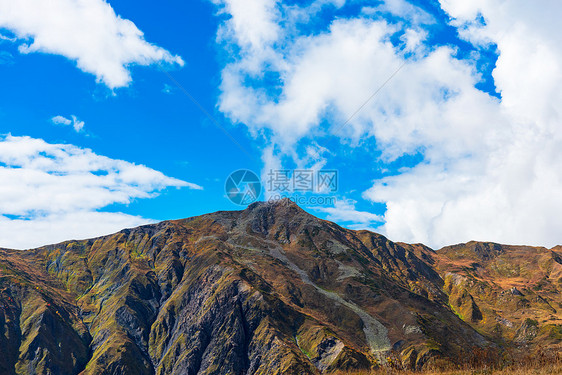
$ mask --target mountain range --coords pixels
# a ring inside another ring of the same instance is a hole
[[[350,230],[311,215],[286,199],[274,202],[254,203],[242,211],[227,211],[144,226],[93,239],[66,242],[23,251],[0,248],[0,374],[312,374],[369,369],[382,365],[418,369],[440,366],[458,366],[477,359],[501,360],[512,350],[562,350],[562,249],[470,242],[434,250],[421,244],[396,243],[374,232]]]

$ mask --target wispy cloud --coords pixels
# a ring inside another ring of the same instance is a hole
[[[175,89],[174,87],[168,84],[164,84],[164,86],[162,90],[163,93],[167,94],[171,94]]]
[[[348,226],[355,229],[371,229],[380,225],[385,220],[382,216],[374,214],[370,212],[357,210],[356,205],[357,201],[343,198],[336,201],[333,207],[311,207],[314,211],[322,212],[327,214],[327,219],[336,222],[344,223]]]
[[[70,115],[70,119],[60,115],[59,115],[52,117],[51,122],[56,125],[72,126],[74,130],[78,133],[83,131],[85,124],[85,122],[78,119],[75,115]]]
[[[11,43],[16,42],[17,38],[13,37],[9,37],[2,34],[0,34],[0,44],[2,41],[13,42]]]
[[[131,65],[171,64],[183,66],[184,62],[179,56],[174,56],[166,50],[146,41],[143,34],[132,21],[119,17],[105,0],[80,1],[68,0],[56,0],[47,2],[40,0],[0,0],[0,27],[12,31],[16,38],[24,42],[18,47],[21,53],[41,52],[60,55],[75,61],[79,69],[95,75],[98,81],[103,83],[111,89],[127,86],[132,80],[129,69]],[[13,41],[10,37],[2,39]]]
[[[14,58],[12,54],[6,51],[0,51],[0,65],[9,65],[13,64],[14,60]]]
[[[418,6],[414,5],[406,0],[384,0],[380,5],[372,7],[367,6],[362,9],[363,14],[373,15],[383,13],[388,13],[401,18],[415,25],[432,24],[436,23],[436,18]]]
[[[90,150],[67,144],[51,144],[39,139],[7,135],[0,137],[0,223],[0,247],[28,247],[78,237],[82,238],[106,232],[116,231],[125,226],[137,225],[150,220],[121,213],[106,213],[98,211],[109,205],[116,204],[127,204],[136,199],[155,197],[159,191],[169,187],[197,189],[203,189],[199,185],[169,177],[145,166],[108,158],[94,153]]]

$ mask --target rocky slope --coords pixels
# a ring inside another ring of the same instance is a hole
[[[289,201],[253,204],[243,211],[222,212],[124,230],[113,235],[90,240],[67,242],[26,251],[0,249],[0,374],[315,374],[342,370],[365,369],[397,362],[418,369],[437,364],[458,363],[477,350],[499,353],[506,347],[539,344],[557,348],[562,340],[562,298],[562,257],[559,250],[470,243],[434,251],[424,246],[394,243],[373,232],[348,230],[311,216]]]

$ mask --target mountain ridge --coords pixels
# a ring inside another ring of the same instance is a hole
[[[454,245],[435,251],[424,245],[395,243],[374,232],[349,230],[331,222],[314,217],[291,202],[255,203],[242,211],[220,211],[190,218],[151,224],[92,239],[64,242],[25,251],[0,249],[0,351],[9,354],[0,360],[0,373],[125,374],[318,373],[386,366],[390,357],[409,368],[419,369],[439,365],[456,365],[476,347],[498,355],[509,348],[544,344],[558,351],[562,338],[562,302],[559,296],[562,283],[562,258],[555,250],[474,242]],[[525,256],[525,249],[535,249]]]

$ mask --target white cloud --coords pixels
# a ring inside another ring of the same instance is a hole
[[[223,1],[217,0],[214,2],[223,6],[223,11],[231,16],[222,32],[227,33],[222,37],[233,37],[237,39],[238,44],[245,48],[257,51],[261,51],[278,38],[279,34],[280,28],[276,21],[278,14],[277,6],[278,0],[227,0]]]
[[[365,211],[360,211],[356,209],[356,201],[348,199],[338,199],[335,203],[333,207],[311,207],[313,210],[325,213],[327,214],[327,219],[332,221],[350,223],[348,226],[352,227],[354,229],[366,229],[377,226],[384,220],[381,216]]]
[[[85,124],[84,122],[79,120],[74,116],[72,116],[73,120],[73,127],[76,132],[79,132],[83,130]]]
[[[385,0],[380,5],[373,7],[368,6],[363,8],[363,13],[371,15],[381,12],[385,13],[389,13],[402,18],[414,24],[432,24],[436,22],[435,18],[431,15],[419,7],[412,4],[406,0]]]
[[[111,204],[127,204],[137,198],[148,198],[156,196],[157,192],[168,187],[187,187],[193,189],[203,189],[198,185],[168,177],[161,173],[145,166],[108,158],[72,145],[50,144],[42,140],[28,137],[16,137],[9,135],[0,138],[0,216],[3,223],[0,227],[0,247],[27,247],[45,243],[55,240],[59,241],[73,237],[82,237],[119,230],[124,226],[136,225],[148,220],[119,213],[105,213],[97,211]],[[41,237],[50,227],[52,232],[49,236]],[[18,228],[27,232],[14,233],[13,228]],[[65,226],[74,220],[76,224]],[[79,223],[84,223],[85,227],[81,229]]]
[[[17,41],[17,39],[15,38],[6,36],[2,34],[0,34],[0,44],[3,41],[12,42],[12,43]]]
[[[263,35],[261,28],[247,29],[241,36],[233,26],[220,40],[233,50],[241,49],[223,69],[219,108],[235,122],[246,124],[254,136],[270,140],[264,158],[268,165],[277,165],[285,154],[299,161],[298,146],[321,135],[332,134],[353,147],[361,147],[363,138],[374,138],[384,161],[393,161],[403,155],[421,153],[424,159],[419,165],[401,170],[399,175],[378,180],[363,196],[367,199],[386,204],[385,224],[379,229],[394,240],[426,243],[434,247],[474,239],[513,243],[552,245],[562,242],[560,235],[562,200],[562,157],[559,152],[562,147],[562,89],[562,36],[559,32],[557,15],[562,14],[562,3],[546,2],[540,6],[530,6],[524,1],[481,0],[477,1],[442,0],[443,7],[454,19],[450,22],[459,28],[461,35],[478,47],[496,44],[500,55],[493,73],[494,81],[502,96],[500,100],[476,88],[481,79],[474,60],[458,58],[455,48],[428,46],[423,29],[373,19],[366,13],[333,20],[327,29],[313,32],[299,29],[278,2],[261,10],[263,19],[278,24],[275,33]],[[340,125],[405,62],[404,51],[413,53],[398,74],[340,131]],[[412,17],[411,4],[403,1],[384,2],[389,11]],[[391,36],[401,36],[403,44],[396,46],[390,43]],[[343,220],[342,207],[328,214]],[[253,44],[240,40],[260,40]],[[260,48],[248,47],[259,43]]]
[[[79,69],[95,75],[98,81],[103,83],[112,89],[129,85],[131,78],[129,69],[131,65],[148,65],[162,63],[184,65],[181,57],[172,55],[164,49],[146,41],[142,32],[129,20],[119,17],[105,0],[55,0],[51,1],[33,0],[0,0],[0,27],[10,30],[18,39],[26,41],[18,47],[21,53],[41,52],[60,55],[75,61]]]
[[[401,52],[387,41],[397,28],[384,22],[357,18],[335,20],[327,32],[312,36],[304,36],[292,41],[286,49],[277,52],[277,58],[283,61],[271,65],[279,67],[278,73],[282,78],[279,89],[281,93],[271,96],[260,89],[246,84],[250,74],[246,68],[246,56],[226,66],[223,72],[222,92],[219,108],[235,121],[246,124],[255,135],[267,129],[273,133],[272,138],[283,146],[286,152],[291,152],[295,143],[306,137],[312,137],[320,130],[319,125],[325,119],[334,125],[328,131],[338,131],[338,136],[350,137],[356,140],[363,136],[375,136],[381,145],[385,159],[392,160],[406,153],[413,153],[430,142],[436,142],[433,152],[467,153],[467,148],[482,147],[480,138],[473,135],[487,127],[486,121],[471,121],[479,116],[488,120],[488,113],[495,117],[497,110],[496,100],[474,88],[479,79],[471,63],[457,60],[452,49],[445,47],[419,52],[419,57],[410,61],[375,100],[371,102],[345,127],[340,130],[340,125],[396,71],[404,62]],[[472,120],[459,115],[470,111],[473,106],[478,106],[487,113],[480,115],[476,114]],[[449,123],[459,120],[459,124],[453,128]],[[265,56],[264,63],[271,57]]]
[[[74,239],[83,239],[92,238],[102,235],[111,234],[123,229],[152,223],[153,221],[145,218],[119,213],[84,211],[75,212],[35,217],[31,220],[27,219],[10,219],[0,214],[0,245],[5,248],[27,249]]]
[[[71,115],[71,118],[69,119],[63,116],[59,115],[55,116],[51,119],[51,123],[58,125],[72,126],[76,132],[82,132],[84,127],[85,123],[85,122],[78,119],[75,115]]]
[[[560,175],[562,160],[559,151],[562,146],[562,113],[559,108],[562,98],[562,49],[557,16],[562,10],[560,2],[545,2],[533,7],[522,1],[481,1],[476,2],[454,1],[442,1],[443,8],[454,18],[452,23],[460,28],[462,36],[476,45],[495,43],[500,54],[493,73],[494,81],[503,99],[488,109],[474,103],[466,108],[464,117],[470,121],[487,125],[472,137],[480,137],[482,144],[489,143],[488,147],[466,149],[467,157],[461,158],[447,152],[439,159],[434,159],[401,175],[380,180],[366,195],[370,199],[388,204],[384,229],[391,237],[403,240],[422,241],[436,246],[473,239],[502,242],[553,246],[562,242],[559,229],[562,223],[559,213],[562,208],[562,179]]]
[[[400,29],[385,22],[358,17],[358,18],[334,20],[326,32],[296,37],[283,35],[276,43],[284,46],[266,53],[245,49],[240,58],[227,65],[223,70],[219,108],[235,121],[246,124],[254,135],[264,134],[264,129],[271,130],[272,138],[290,152],[293,144],[303,138],[313,136],[319,129],[319,124],[326,119],[332,122],[334,131],[404,63],[400,50],[389,43],[388,39]],[[418,49],[420,57],[411,61],[391,83],[389,88],[358,115],[344,130],[344,135],[356,138],[366,133],[372,135],[388,146],[385,150],[387,158],[395,158],[406,152],[411,152],[424,143],[415,132],[441,133],[448,130],[444,123],[448,119],[432,120],[438,113],[440,104],[456,103],[462,108],[462,101],[480,101],[484,106],[491,101],[472,86],[479,80],[470,64],[455,59],[453,50],[443,47],[428,51],[417,48],[423,39],[423,32],[406,29],[404,48],[411,50]],[[253,72],[256,65],[279,76],[278,94],[266,92],[264,77],[256,77]],[[469,96],[454,96],[466,88]],[[450,95],[451,100],[443,99],[444,94]],[[257,85],[247,85],[253,79]],[[467,132],[478,130],[471,127]]]
[[[55,116],[51,119],[52,123],[56,124],[57,125],[67,125],[67,126],[72,124],[72,120],[71,120],[60,115],[56,115],[58,116]]]
[[[405,44],[405,50],[408,52],[414,52],[420,48],[427,37],[427,32],[421,30],[407,29],[404,35],[400,38]]]

